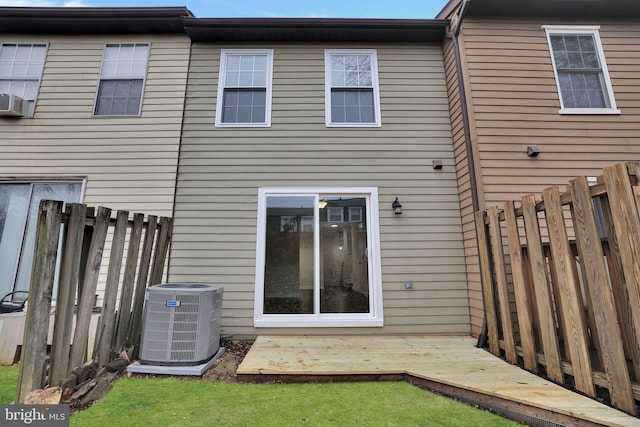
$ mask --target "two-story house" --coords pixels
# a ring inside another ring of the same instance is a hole
[[[203,281],[224,286],[222,331],[244,335],[268,333],[291,334],[398,334],[467,334],[470,330],[463,241],[442,46],[447,20],[271,19],[209,19],[185,18],[183,22],[192,44],[176,190],[174,235],[170,255],[169,282]]]
[[[2,8],[0,18],[0,102],[3,154],[0,158],[0,294],[28,287],[29,257],[35,232],[33,222],[39,199],[52,198],[175,217],[167,280],[205,282],[224,286],[222,332],[251,336],[262,333],[421,334],[469,334],[469,306],[459,200],[442,44],[448,24],[447,20],[271,19],[199,19],[183,8]]]
[[[556,185],[563,186],[573,177],[599,175],[602,168],[616,162],[636,160],[640,157],[640,146],[636,143],[640,120],[640,65],[636,59],[639,42],[638,23],[640,3],[627,0],[597,1],[451,0],[437,17],[451,20],[450,32],[444,44],[446,69],[462,210],[473,333],[480,333],[483,314],[481,289],[473,217],[473,212],[530,194],[539,194],[544,188]]]
[[[55,199],[168,216],[172,214],[190,46],[180,18],[193,15],[185,8],[0,8],[0,103],[0,294],[28,289],[38,204],[41,199]]]

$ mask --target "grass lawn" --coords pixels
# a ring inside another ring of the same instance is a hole
[[[17,379],[19,370],[19,366],[18,364],[10,366],[0,366],[0,404],[6,404],[10,403],[14,400],[16,391],[17,383]]]
[[[92,407],[70,417],[72,426],[258,426],[264,427],[273,426],[397,426],[401,427],[420,426],[516,426],[520,424],[423,390],[404,382],[340,383],[324,384],[246,384],[164,378],[158,379],[121,378],[105,398]]]

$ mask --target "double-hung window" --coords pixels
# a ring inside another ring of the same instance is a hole
[[[620,114],[616,106],[614,95],[601,43],[597,26],[543,26],[546,32],[552,60],[561,107],[560,113],[567,114]]]
[[[261,127],[268,127],[271,123],[271,90],[273,58],[273,50],[262,49],[260,50],[222,50],[218,90],[216,114],[216,126]]]
[[[375,50],[325,50],[325,88],[326,126],[343,126],[347,127],[362,126],[381,126],[377,63],[377,54]]]
[[[150,47],[148,43],[125,44],[109,44],[105,46],[94,112],[95,116],[139,116],[141,111],[144,84],[146,76]]]
[[[36,101],[47,53],[47,44],[41,43],[4,43],[0,45],[0,93],[12,94],[29,101]],[[28,115],[31,115],[33,111],[33,105],[31,105]]]
[[[383,315],[378,220],[378,205],[377,188],[259,188],[255,302],[254,307],[254,326],[259,327],[366,327],[383,325]]]

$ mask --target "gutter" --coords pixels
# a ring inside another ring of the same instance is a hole
[[[457,72],[457,77],[464,133],[465,147],[467,155],[472,203],[473,213],[480,211],[477,185],[476,172],[471,139],[471,129],[467,105],[467,100],[465,90],[464,79],[462,71],[462,63],[458,38],[464,16],[470,0],[462,0],[457,24],[453,32],[448,30],[446,36],[452,41]],[[487,329],[487,319],[485,313],[481,330],[476,347],[481,348],[486,346],[488,340]],[[484,295],[482,292],[483,305],[484,307]]]
[[[181,19],[194,16],[186,7],[150,7],[98,8],[84,7],[76,8],[54,7],[0,7],[0,27],[3,33],[30,34],[36,33],[41,34],[45,33],[66,35],[75,34],[151,34],[170,33],[185,34]]]
[[[195,42],[254,42],[258,41],[269,42],[346,42],[425,42],[442,43],[449,20],[423,19],[365,19],[343,18],[196,18],[186,17],[182,19],[186,33]]]

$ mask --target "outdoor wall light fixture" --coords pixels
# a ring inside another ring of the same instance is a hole
[[[399,201],[398,198],[397,196],[392,204],[393,209],[395,214],[397,215],[402,214],[402,206]]]
[[[541,152],[540,148],[537,146],[527,146],[527,155],[534,158],[538,156]]]
[[[434,170],[440,170],[443,168],[443,164],[441,160],[433,160],[432,165]]]

